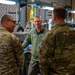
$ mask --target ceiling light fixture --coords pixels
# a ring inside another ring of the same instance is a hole
[[[71,11],[67,11],[70,13],[75,13],[75,10],[69,10]]]
[[[12,5],[16,4],[16,2],[7,0],[0,0],[0,4],[5,4]]]
[[[54,8],[54,7],[42,6],[41,10],[42,9],[49,10],[53,10]]]
[[[75,13],[75,10],[72,10],[71,13]]]

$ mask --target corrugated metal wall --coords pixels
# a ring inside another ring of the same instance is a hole
[[[21,12],[22,24],[23,27],[26,26],[26,21],[27,15],[26,14],[27,10],[26,12],[26,6],[25,6],[21,8]]]
[[[4,14],[12,15],[15,19],[16,21],[16,14],[17,6],[16,5],[12,5],[0,4],[0,20],[1,18]]]
[[[6,14],[10,15],[14,17],[16,21],[19,21],[19,3],[14,4],[16,5],[12,5],[0,4],[0,19],[1,21],[1,17]],[[20,14],[21,18],[21,25],[24,26],[25,26],[26,14],[25,15],[26,9],[25,11],[26,7],[25,6],[21,8],[21,16]]]

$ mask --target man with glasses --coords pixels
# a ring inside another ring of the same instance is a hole
[[[0,75],[19,75],[19,70],[23,70],[24,62],[24,54],[23,49],[21,43],[21,42],[18,37],[17,37],[14,35],[10,33],[13,32],[15,27],[15,22],[13,17],[9,15],[4,15],[1,19],[0,34]]]

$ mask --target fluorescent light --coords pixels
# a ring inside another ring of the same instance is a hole
[[[17,3],[13,1],[1,0],[0,1],[0,3],[3,4],[13,5]]]
[[[75,13],[75,10],[72,10],[71,13]]]
[[[71,10],[67,12],[74,13],[75,13],[75,10]]]
[[[52,7],[44,6],[40,9],[52,10],[55,8]]]

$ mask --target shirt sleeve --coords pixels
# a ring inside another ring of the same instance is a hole
[[[31,44],[31,37],[30,32],[26,37],[23,43],[22,44],[23,48],[25,48],[29,45],[27,44]]]
[[[13,48],[13,51],[14,57],[16,61],[17,67],[22,70],[23,70],[24,64],[24,52],[21,42],[19,38],[13,35],[11,37],[11,44]]]

